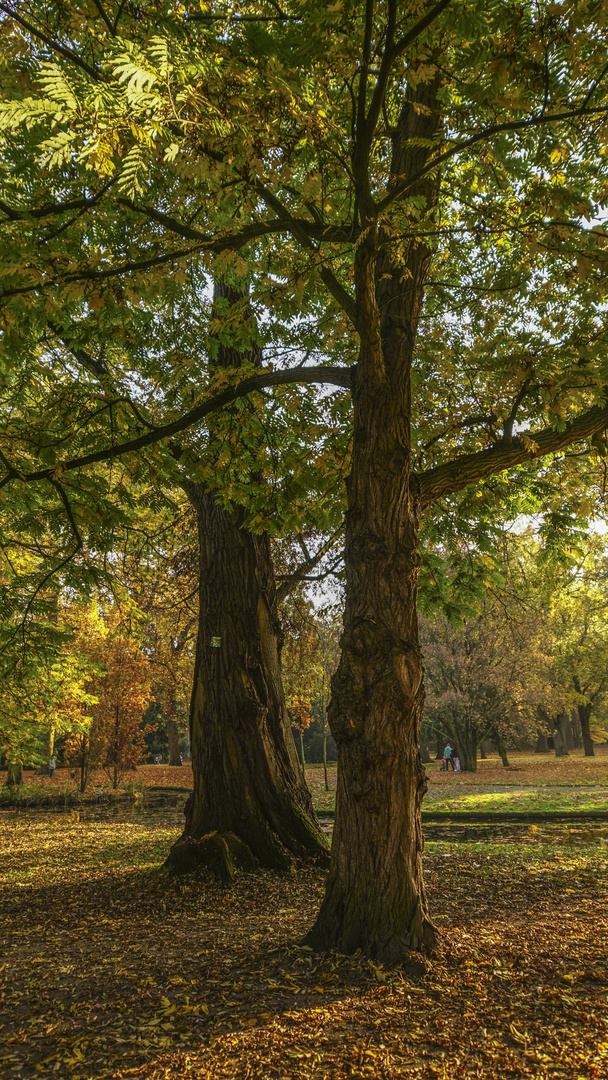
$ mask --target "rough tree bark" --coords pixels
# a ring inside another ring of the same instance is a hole
[[[194,681],[190,714],[190,734],[194,789],[186,804],[185,832],[169,854],[168,865],[181,872],[203,863],[228,880],[233,876],[234,866],[252,867],[257,864],[283,869],[291,867],[291,855],[328,862],[328,843],[316,820],[310,795],[298,761],[283,694],[280,661],[280,629],[277,615],[275,582],[268,537],[255,535],[243,528],[245,513],[241,508],[223,509],[203,484],[193,482],[185,487],[197,514],[200,561],[200,609]],[[218,361],[223,366],[240,364],[240,354],[221,346]],[[227,297],[231,303],[243,297],[218,284],[214,295]]]
[[[570,712],[570,728],[572,735],[573,745],[573,749],[581,749],[582,745],[582,734],[578,712],[578,708],[573,708]]]
[[[534,753],[536,754],[545,753],[549,753],[549,749],[547,739],[547,735],[539,733],[536,746]]]
[[[354,152],[354,174],[361,179],[359,195],[363,226],[370,226],[355,255],[355,289],[360,322],[360,354],[353,386],[354,429],[345,542],[346,592],[341,659],[333,680],[328,716],[338,751],[338,781],[331,863],[325,896],[317,921],[305,940],[316,949],[361,950],[387,964],[398,962],[411,950],[433,948],[437,936],[429,915],[422,877],[420,808],[427,783],[418,748],[423,698],[423,668],[418,640],[417,584],[421,559],[418,548],[418,506],[410,468],[410,371],[430,254],[424,244],[411,245],[403,265],[392,261],[388,243],[376,227],[374,206],[365,184],[368,145],[361,131]],[[404,106],[393,139],[392,175],[398,177],[417,175],[429,150],[410,144],[410,139],[429,139],[437,129],[433,89],[423,85],[415,92],[422,109],[413,108],[414,94]],[[412,186],[412,194],[423,194],[432,206],[437,190],[434,178]]]
[[[479,743],[479,735],[477,727],[466,717],[462,727],[458,734],[457,747],[461,761],[461,768],[463,772],[476,772],[478,759],[477,754]]]
[[[187,803],[185,833],[171,853],[170,864],[179,869],[205,861],[225,876],[231,876],[231,863],[255,863],[285,869],[291,865],[290,853],[307,858],[327,859],[328,845],[318,825],[296,753],[283,694],[280,663],[280,635],[274,595],[274,577],[268,537],[254,535],[242,528],[243,510],[224,511],[202,484],[189,485],[189,494],[197,512],[200,547],[200,618],[190,722],[194,790]],[[214,834],[205,846],[194,843]]]
[[[495,729],[495,743],[502,762],[503,767],[508,768],[509,764],[506,745],[499,729]]]

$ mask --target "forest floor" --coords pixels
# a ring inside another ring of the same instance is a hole
[[[537,1080],[605,1080],[608,1075],[608,1003],[607,999],[608,865],[605,846],[562,843],[560,832],[547,844],[531,829],[524,844],[427,842],[424,863],[432,914],[440,930],[440,951],[434,959],[417,958],[405,969],[385,970],[359,957],[319,956],[297,944],[315,917],[323,891],[323,873],[300,867],[292,876],[263,871],[240,876],[230,890],[202,877],[176,879],[161,868],[163,859],[180,830],[180,808],[149,811],[119,806],[57,812],[6,810],[0,813],[3,858],[0,870],[0,914],[4,947],[0,968],[0,1074],[4,1078],[64,1077],[79,1080],[138,1077],[142,1080],[314,1080],[505,1078],[533,1077]]]

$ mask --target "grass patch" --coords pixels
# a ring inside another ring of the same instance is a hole
[[[468,793],[450,791],[445,789],[427,794],[423,804],[423,810],[469,812],[557,812],[576,811],[581,812],[608,811],[608,790],[595,788],[581,792],[575,789],[550,789],[542,792],[524,789],[499,792],[486,792],[482,790]]]

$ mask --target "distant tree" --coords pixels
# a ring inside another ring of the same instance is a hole
[[[136,767],[146,755],[145,735],[154,725],[141,726],[142,716],[150,701],[150,667],[137,643],[123,636],[118,629],[108,635],[101,659],[104,669],[104,674],[97,687],[98,703],[93,709],[93,723],[90,734],[92,758],[99,760],[116,789],[123,773]]]
[[[329,790],[327,771],[327,741],[329,734],[327,715],[331,677],[337,668],[340,653],[339,642],[340,632],[339,619],[333,607],[316,609],[302,586],[284,598],[281,611],[284,640],[282,653],[283,679],[293,727],[299,734],[300,756],[304,763],[305,733],[313,727],[321,734],[326,790]]]
[[[300,757],[303,770],[306,764],[304,747],[303,734],[310,726],[313,721],[311,702],[295,695],[288,704],[289,713],[292,725],[299,734],[300,752]]]
[[[507,742],[511,739],[534,736],[538,726],[537,716],[538,702],[554,700],[544,677],[548,660],[541,651],[533,612],[519,607],[506,611],[499,602],[487,600],[475,619],[466,619],[461,627],[454,627],[441,615],[432,620],[421,619],[421,639],[427,674],[427,690],[424,725],[428,735],[447,736],[458,751],[464,771],[477,771],[477,751],[483,740],[490,738],[495,741],[504,765],[508,767]]]
[[[67,742],[66,753],[72,764],[76,764],[80,771],[80,787],[83,792],[94,770],[100,767],[105,770],[115,790],[124,772],[137,767],[146,754],[146,735],[154,729],[154,724],[142,724],[142,717],[150,702],[150,667],[137,642],[124,635],[117,616],[113,616],[107,629],[97,641],[97,668],[91,684],[96,701],[90,708],[91,722],[89,728],[74,735]]]
[[[562,686],[567,704],[577,710],[582,736],[585,756],[594,756],[594,744],[592,726],[593,716],[599,726],[605,717],[608,692],[608,554],[604,537],[591,536],[576,559],[572,560],[569,566],[562,567],[559,575],[553,574],[547,584],[550,596],[550,614],[553,626],[555,679]],[[567,752],[566,729],[569,718],[562,716],[559,742],[561,752]]]
[[[90,723],[90,710],[95,700],[93,689],[95,674],[95,663],[85,645],[85,638],[95,633],[95,619],[86,608],[63,603],[57,598],[52,632],[60,643],[38,653],[34,647],[29,647],[16,654],[13,664],[5,669],[0,684],[0,751],[9,764],[11,776],[16,777],[22,764],[42,764],[52,752],[55,736],[84,734]],[[37,630],[42,631],[43,627],[39,621]]]
[[[194,513],[183,493],[178,491],[174,494],[175,510],[169,521],[161,522],[152,548],[143,556],[134,543],[126,553],[120,566],[120,581],[127,593],[137,626],[136,633],[150,666],[151,692],[155,707],[156,724],[166,726],[169,761],[170,766],[180,766],[180,738],[186,731],[193,682],[198,616],[198,545]]]

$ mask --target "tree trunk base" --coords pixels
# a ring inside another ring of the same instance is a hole
[[[233,833],[222,834],[215,832],[198,840],[182,839],[173,846],[165,862],[166,867],[181,875],[207,869],[224,882],[231,883],[235,880],[235,869],[247,871],[255,870],[260,865],[249,847]]]
[[[438,929],[419,907],[410,923],[409,927],[400,931],[398,927],[394,927],[389,937],[374,939],[366,923],[344,926],[341,919],[337,916],[332,921],[325,915],[323,921],[319,920],[303,940],[302,944],[310,947],[316,952],[322,953],[334,950],[341,953],[351,955],[359,951],[369,958],[388,967],[400,965],[410,959],[412,953],[434,954],[437,950],[438,942]]]
[[[284,834],[279,836],[261,819],[254,819],[220,830],[195,828],[189,819],[193,803],[192,794],[186,805],[186,830],[170,851],[165,865],[178,873],[190,873],[205,867],[222,880],[234,881],[235,869],[250,871],[261,866],[283,872],[291,872],[294,867],[294,855],[325,868],[329,866],[330,857],[329,846],[315,825],[298,806],[292,806],[291,816],[285,813]],[[285,830],[291,825],[289,835]]]

